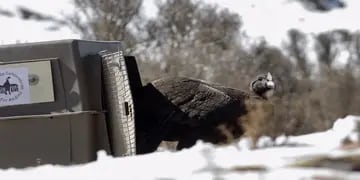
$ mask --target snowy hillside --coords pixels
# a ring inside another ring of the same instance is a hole
[[[280,137],[276,140],[275,147],[260,148],[256,150],[248,150],[244,143],[221,147],[214,147],[213,145],[199,142],[194,147],[178,152],[158,152],[146,155],[118,158],[109,157],[103,152],[99,152],[98,161],[82,165],[64,166],[45,165],[33,168],[0,170],[0,179],[77,179],[81,178],[89,180],[94,179],[155,179],[159,180],[178,179],[276,179],[319,179],[323,178],[352,179],[360,179],[360,173],[350,170],[359,170],[360,166],[360,150],[358,142],[359,132],[357,128],[360,121],[360,117],[352,116],[345,117],[347,118],[337,120],[332,129],[323,132],[288,138]],[[347,144],[342,143],[347,138]],[[267,144],[263,142],[262,146]]]

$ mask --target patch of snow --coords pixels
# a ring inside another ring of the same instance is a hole
[[[288,139],[289,138],[284,135],[280,135],[282,136],[277,137],[275,141],[276,146],[277,145],[281,145],[286,143]]]
[[[258,139],[256,147],[261,148],[270,147],[275,145],[274,141],[269,137],[267,136],[262,136]]]
[[[305,144],[313,146],[318,146],[320,147],[333,149],[339,147],[344,139],[348,137],[353,140],[358,140],[359,132],[360,121],[360,117],[358,116],[346,116],[345,118],[341,118],[335,121],[332,128],[328,130],[323,132],[319,132],[310,134],[291,137],[289,137],[289,142],[301,144]]]
[[[243,139],[242,137],[239,141],[239,142],[236,143],[236,145],[238,148],[239,149],[243,151],[247,151],[251,150],[251,149],[253,145],[253,140],[252,142],[251,138],[245,137]]]
[[[349,115],[351,116],[346,116],[345,118],[341,118],[337,120],[334,122],[332,130],[339,136],[345,137],[347,135],[351,132],[354,132],[359,130],[360,128],[360,117],[358,116],[353,116]]]

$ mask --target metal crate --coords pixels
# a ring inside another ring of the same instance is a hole
[[[135,139],[135,122],[134,95],[130,86],[132,77],[129,78],[126,60],[122,53],[122,43],[117,41],[110,42],[73,40],[56,41],[8,45],[0,46],[0,98],[4,96],[2,86],[7,77],[1,77],[1,72],[15,73],[12,78],[17,79],[16,71],[20,73],[17,82],[10,79],[10,83],[25,85],[26,94],[32,96],[22,101],[0,104],[0,164],[0,168],[35,166],[39,164],[74,164],[90,162],[96,159],[97,151],[103,150],[114,156],[126,156],[136,154]],[[13,91],[20,87],[13,85]]]

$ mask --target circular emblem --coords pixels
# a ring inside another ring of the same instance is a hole
[[[2,71],[0,74],[0,104],[4,103],[5,104],[12,104],[12,102],[16,101],[23,95],[24,89],[24,83],[20,76],[13,72],[7,71]]]

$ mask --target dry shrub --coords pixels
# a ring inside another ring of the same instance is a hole
[[[274,110],[273,105],[271,102],[262,100],[255,99],[251,99],[247,101],[245,101],[248,113],[245,115],[241,117],[241,122],[244,129],[245,135],[246,136],[251,138],[254,146],[259,138],[263,135],[266,134],[270,134],[274,132],[271,132],[277,128],[275,128],[276,124],[272,123],[273,121]]]

